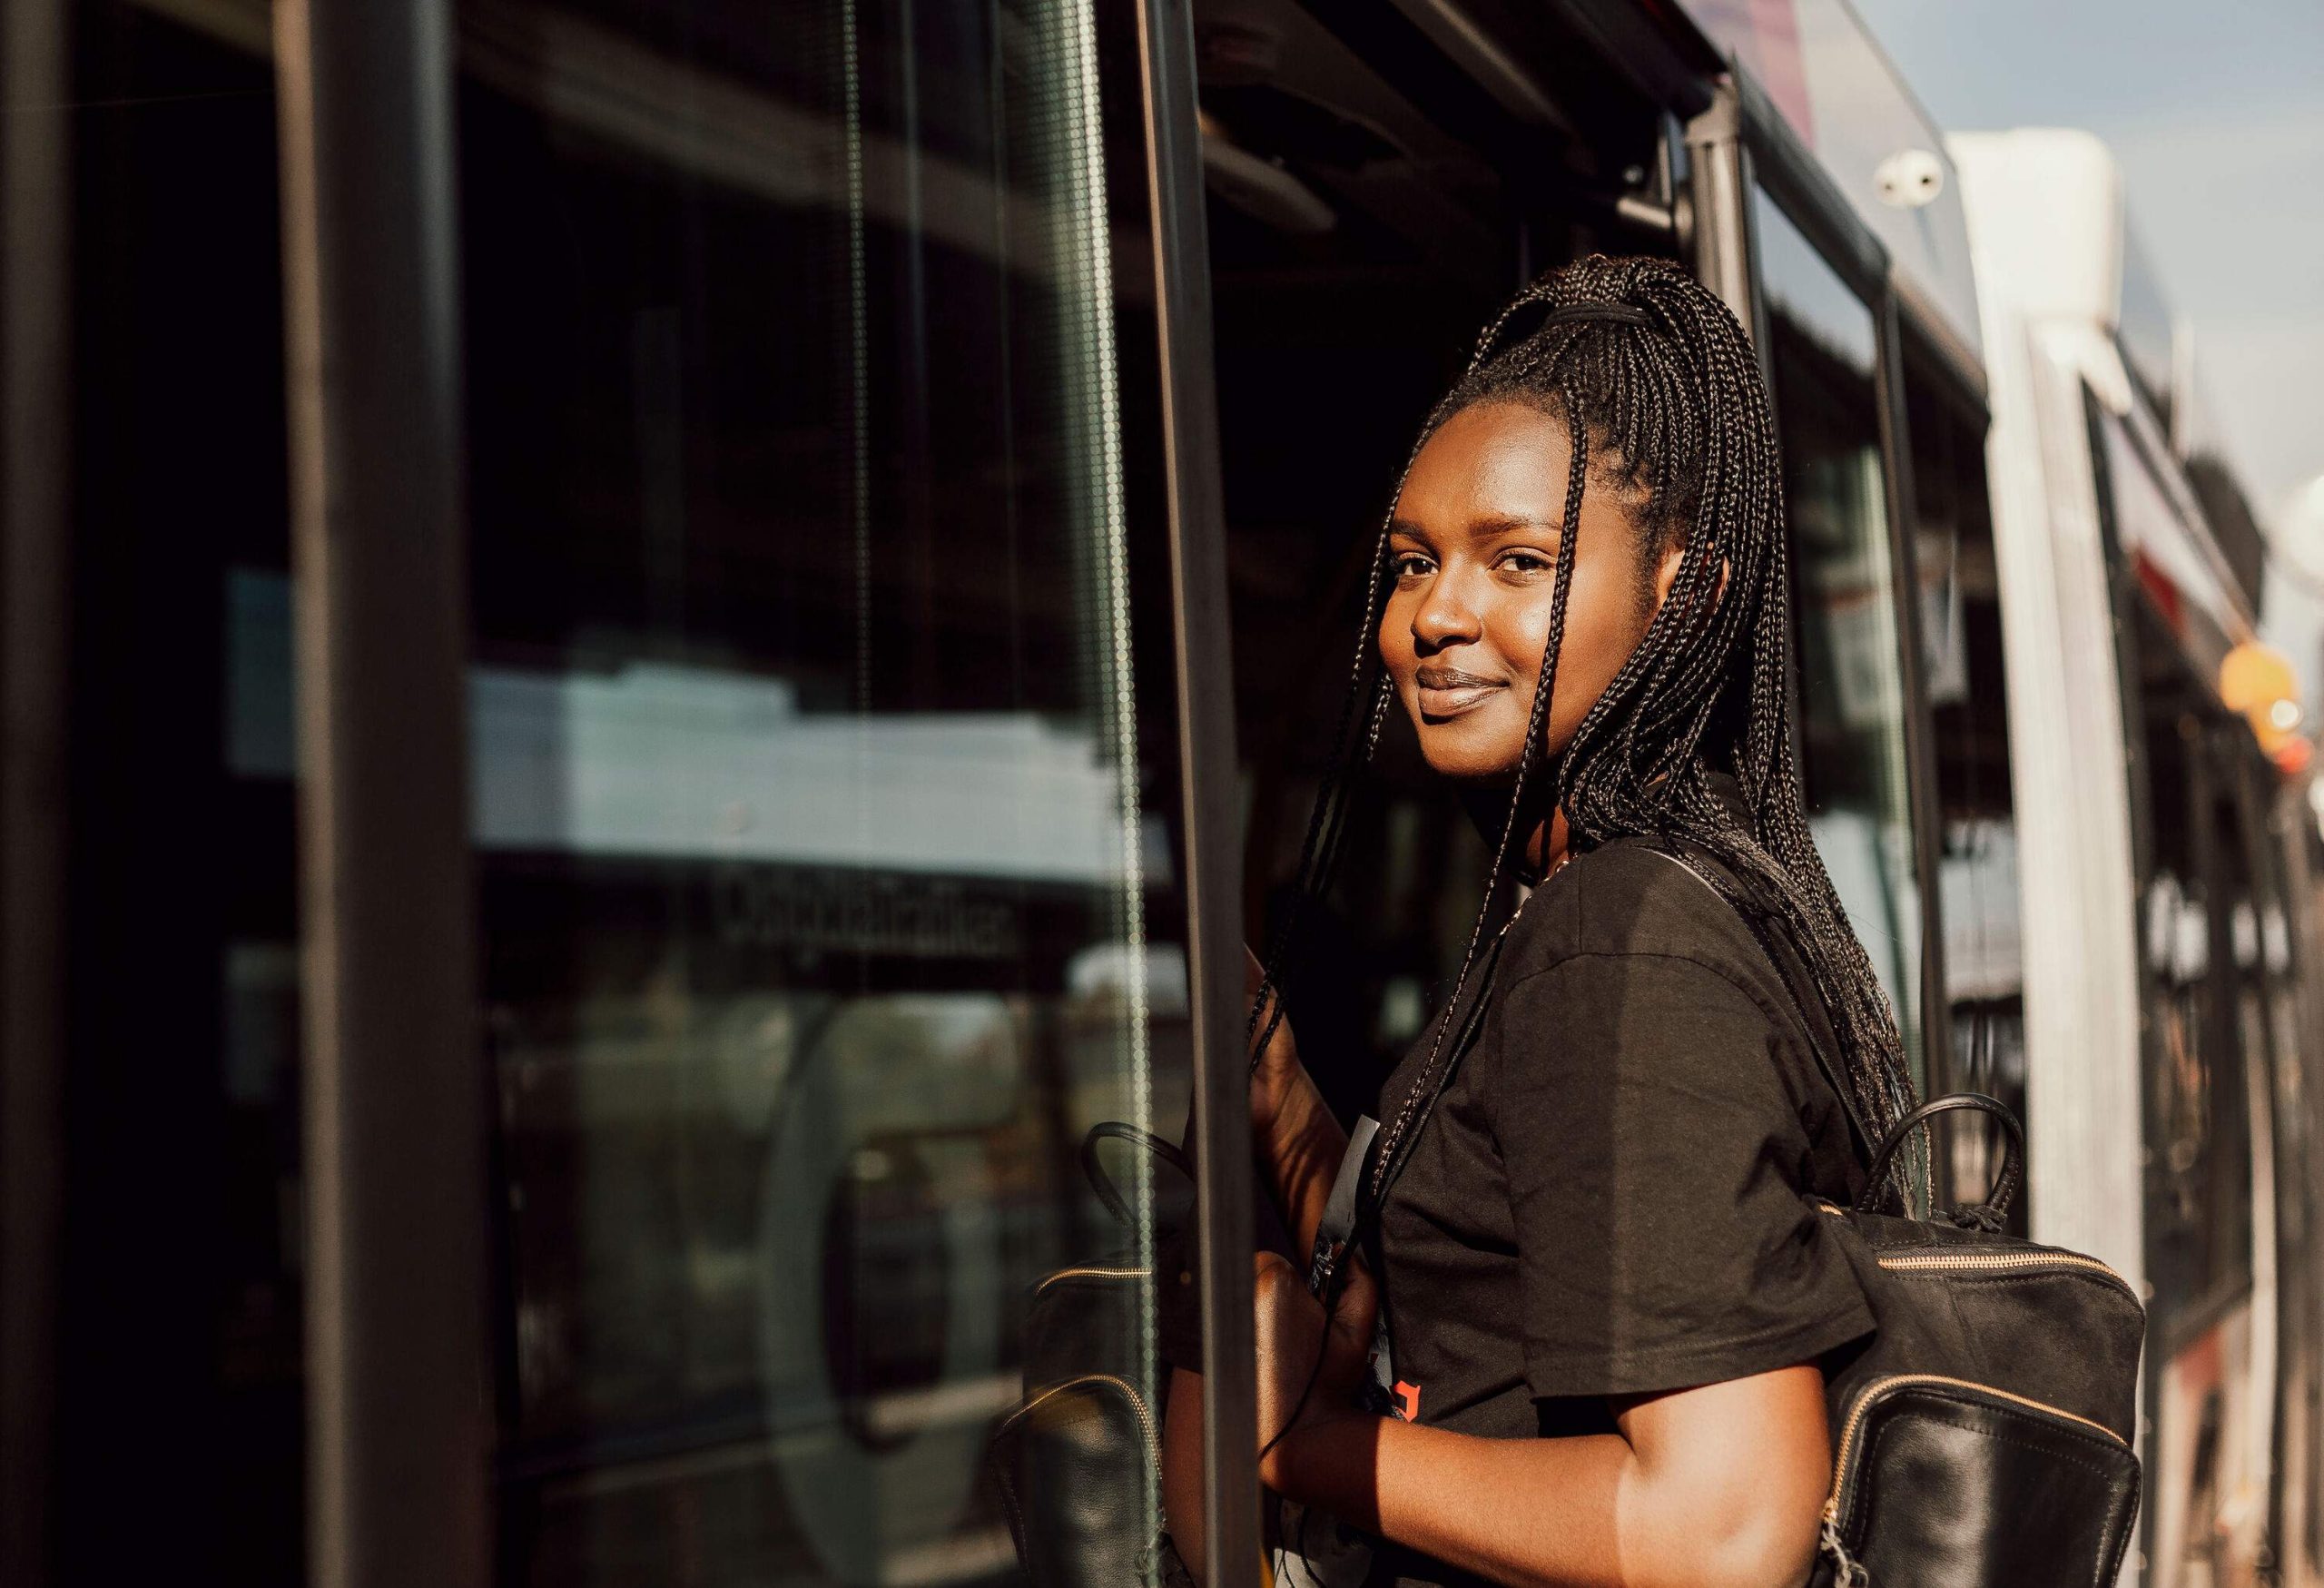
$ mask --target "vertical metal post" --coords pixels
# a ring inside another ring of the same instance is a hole
[[[1891,557],[1898,601],[1900,686],[1904,704],[1908,815],[1911,822],[1922,937],[1920,972],[1921,1026],[1925,1091],[1931,1096],[1954,1089],[1949,1001],[1946,993],[1940,878],[1942,812],[1933,708],[1928,697],[1920,593],[1916,499],[1905,385],[1902,326],[1896,291],[1884,288],[1873,303],[1876,333],[1876,390],[1880,442],[1885,457]],[[1936,1199],[1946,1176],[1940,1169],[1928,1193]]]
[[[1236,741],[1208,272],[1191,14],[1187,0],[1138,0],[1168,492],[1186,853],[1197,1182],[1197,1247],[1204,1341],[1206,1582],[1209,1588],[1239,1588],[1255,1581],[1260,1565],[1253,1299],[1254,1202],[1242,1011]]]
[[[64,1139],[68,679],[70,589],[71,240],[68,8],[63,0],[13,0],[0,11],[0,1583],[34,1584],[49,1581]]]
[[[1780,441],[1781,415],[1775,411],[1776,375],[1766,301],[1758,269],[1758,254],[1753,160],[1745,132],[1740,90],[1731,74],[1715,86],[1712,104],[1686,124],[1685,137],[1689,188],[1685,197],[1695,277],[1722,299],[1739,321],[1755,350]],[[1805,713],[1797,626],[1800,609],[1796,558],[1788,561],[1794,633],[1787,648],[1786,680],[1794,759],[1804,768]]]
[[[465,782],[465,583],[450,0],[277,0],[297,652],[304,989],[310,1576],[319,1588],[483,1588],[490,1562],[483,1077],[476,1021]]]
[[[1690,262],[1698,279],[1725,301],[1760,351],[1764,375],[1768,375],[1763,319],[1754,280],[1751,192],[1753,181],[1738,92],[1731,79],[1717,84],[1712,104],[1687,124],[1685,137],[1689,184],[1687,199],[1694,255]]]

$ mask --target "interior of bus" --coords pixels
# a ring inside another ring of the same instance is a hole
[[[1247,803],[1245,920],[1278,925],[1349,684],[1370,553],[1420,421],[1459,372],[1478,330],[1525,281],[1589,252],[1677,253],[1666,198],[1671,123],[1659,106],[1588,64],[1592,53],[1545,11],[1530,18],[1523,57],[1497,57],[1509,80],[1527,85],[1521,114],[1481,89],[1402,9],[1383,3],[1333,8],[1328,19],[1289,0],[1221,0],[1196,7],[1237,711]],[[1305,919],[1286,976],[1293,1015],[1307,1050],[1335,1056],[1322,1075],[1343,1113],[1374,1109],[1379,1083],[1433,1009],[1483,887],[1488,851],[1442,784],[1424,774],[1404,725],[1393,720],[1349,820],[1342,883],[1325,912]],[[1659,197],[1665,225],[1621,219],[1624,198],[1649,215]],[[1535,63],[1563,63],[1561,75],[1539,74]]]

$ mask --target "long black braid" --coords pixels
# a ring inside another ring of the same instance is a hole
[[[1669,835],[1699,844],[1745,882],[1788,926],[1840,1037],[1853,1102],[1874,1134],[1885,1134],[1916,1100],[1898,1028],[1870,961],[1849,926],[1807,823],[1794,749],[1786,669],[1791,626],[1782,483],[1769,401],[1747,334],[1718,298],[1668,261],[1590,256],[1548,274],[1519,294],[1482,332],[1463,375],[1430,414],[1400,474],[1390,510],[1422,446],[1451,417],[1482,401],[1519,401],[1560,418],[1571,438],[1571,463],[1545,651],[1510,804],[1474,924],[1415,1089],[1384,1133],[1372,1180],[1376,1198],[1429,1089],[1519,833],[1553,810],[1562,810],[1575,853],[1625,835]],[[1647,567],[1675,545],[1682,553],[1673,587],[1638,646],[1557,756],[1545,757],[1543,740],[1566,617],[1582,494],[1594,477],[1631,495]],[[1382,525],[1331,762],[1308,824],[1291,904],[1273,942],[1249,1028],[1254,1065],[1282,1018],[1281,977],[1302,905],[1329,888],[1355,776],[1375,750],[1392,694],[1375,646],[1389,533]],[[1739,821],[1714,794],[1709,778],[1725,770],[1739,783],[1748,819]],[[1907,1172],[1899,1168],[1895,1190],[1908,1198]]]

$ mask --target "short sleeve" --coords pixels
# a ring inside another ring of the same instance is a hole
[[[1760,1002],[1713,968],[1682,957],[1623,952],[1577,956],[1524,978],[1501,1001],[1494,1129],[1508,1177],[1518,1256],[1526,1379],[1536,1398],[1646,1394],[1738,1378],[1813,1359],[1872,1330],[1873,1317],[1845,1256],[1806,1195],[1811,1147],[1783,1035]]]

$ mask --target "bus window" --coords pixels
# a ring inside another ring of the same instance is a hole
[[[1984,458],[1983,417],[1942,388],[1910,358],[1905,371],[1925,686],[1931,709],[1940,824],[1938,879],[1945,991],[1950,1009],[1951,1050],[1943,1085],[1996,1096],[2024,1118],[2024,1034],[2017,864],[1999,590]],[[1969,1197],[1992,1181],[1996,1141],[1980,1130],[1950,1131],[1954,1193]]]
[[[1920,896],[1907,780],[1896,578],[1891,553],[1876,380],[1878,342],[1872,313],[1764,192],[1757,193],[1755,221],[1768,311],[1767,341],[1782,446],[1792,543],[1806,784],[1810,825],[1843,903],[1896,1010],[1916,1082],[1926,1081],[1919,1005],[1921,953]]]
[[[1042,1275],[1079,1263],[1120,1280],[1114,1368],[1155,1406],[1153,1239],[1186,1194],[1150,1158],[1108,1148],[1129,1216],[1109,1213],[1077,1162],[1085,1131],[1115,1119],[1176,1139],[1187,1110],[1186,993],[1166,809],[1176,784],[1155,336],[1133,13],[1128,5],[804,5],[771,31],[758,7],[704,0],[523,14],[464,4],[460,135],[473,524],[473,812],[500,1168],[502,1581],[509,1583],[994,1582],[1016,1573],[1009,1526],[983,1463],[994,1425],[1019,1396],[1026,1300]],[[1152,1494],[1117,1498],[1152,1523]]]
[[[2221,907],[2214,920],[2215,964],[2221,980],[2219,1064],[2212,1081],[2210,1186],[2206,1198],[2216,1272],[2248,1271],[2253,1261],[2254,1203],[2259,1178],[2268,1177],[2272,1152],[2265,1152],[2272,1041],[2267,1006],[2263,939],[2266,922],[2259,868],[2266,862],[2263,835],[2250,825],[2242,784],[2256,752],[2249,733],[2239,721],[2217,715],[2205,724],[2206,775]]]
[[[2218,737],[2208,721],[2201,687],[2180,668],[2162,626],[2142,609],[2139,616],[2149,861],[2142,883],[2141,935],[2147,1002],[2151,1273],[2160,1338],[2175,1344],[2180,1325],[2203,1322],[2249,1283],[2251,1227],[2250,1136],[2244,1062],[2245,1041],[2260,1036],[2237,966],[2239,936],[2257,941],[2250,862],[2231,789],[2211,762]]]
[[[2324,1202],[2318,1194],[2324,1139],[2318,1130],[2312,995],[2301,969],[2313,962],[2319,828],[2306,793],[2277,789],[2272,773],[2260,780],[2262,808],[2270,810],[2278,893],[2263,919],[2262,951],[2270,982],[2276,1072],[2273,1092],[2277,1148],[2275,1222],[2282,1336],[2280,1346],[2284,1515],[2275,1532],[2286,1551],[2299,1550],[2311,1573],[2324,1566],[2324,1499],[2317,1477],[2324,1472],[2324,1288],[2317,1284],[2319,1258],[2315,1234]]]

